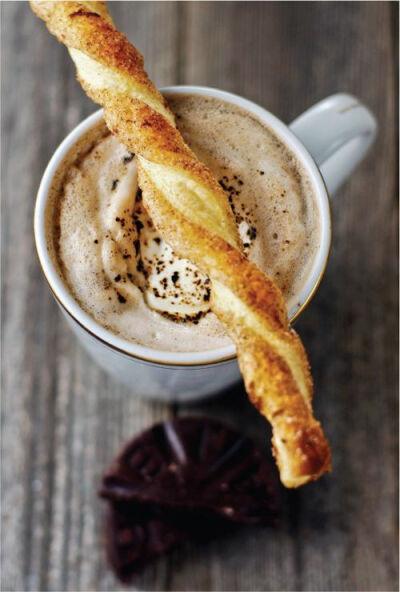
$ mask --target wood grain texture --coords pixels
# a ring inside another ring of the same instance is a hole
[[[239,535],[203,548],[189,545],[152,567],[134,584],[137,590],[389,590],[398,588],[397,535],[397,268],[397,62],[397,5],[384,2],[308,3],[270,2],[113,2],[110,9],[117,24],[144,54],[148,71],[158,85],[182,83],[214,86],[239,93],[261,104],[288,122],[317,100],[339,90],[354,93],[373,109],[381,126],[378,141],[368,157],[332,203],[334,227],[333,248],[326,276],[313,303],[296,324],[310,354],[316,386],[315,405],[333,447],[334,474],[296,492],[286,492],[283,525],[277,530],[244,529]],[[57,144],[80,120],[95,109],[76,83],[73,66],[66,52],[31,13],[26,2],[1,3],[2,26],[2,424],[2,589],[6,591],[62,590],[85,591],[122,589],[105,565],[101,543],[102,505],[95,495],[100,475],[123,441],[158,419],[177,413],[202,413],[226,419],[259,439],[267,449],[264,422],[249,404],[241,387],[204,405],[173,407],[142,401],[103,373],[83,352],[58,312],[38,267],[31,228],[35,195],[42,172]]]

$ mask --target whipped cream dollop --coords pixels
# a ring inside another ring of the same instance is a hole
[[[137,237],[134,242],[137,259],[137,274],[134,279],[135,283],[141,286],[146,302],[152,309],[176,320],[185,319],[195,320],[210,310],[210,280],[196,269],[188,260],[177,257],[171,248],[158,233],[144,207],[139,189],[136,194],[135,206],[133,216],[133,220],[137,233]]]

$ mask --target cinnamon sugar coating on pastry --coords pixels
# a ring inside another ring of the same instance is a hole
[[[206,166],[199,162],[176,128],[174,117],[165,100],[149,79],[144,69],[142,56],[114,26],[104,2],[34,2],[29,3],[35,13],[45,21],[50,31],[67,46],[77,68],[78,79],[89,96],[104,107],[104,118],[109,128],[137,158],[144,205],[150,214],[157,229],[178,255],[187,258],[211,279],[211,308],[224,324],[228,334],[236,344],[239,365],[250,400],[271,423],[273,431],[273,447],[282,482],[288,487],[296,487],[313,480],[330,470],[330,448],[319,423],[313,416],[311,404],[312,394],[312,379],[306,353],[298,336],[289,326],[284,298],[277,285],[245,257],[230,206],[225,194]]]

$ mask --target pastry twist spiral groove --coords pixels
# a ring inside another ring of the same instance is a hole
[[[313,385],[306,353],[298,336],[289,326],[284,298],[276,284],[244,257],[233,215],[225,194],[206,166],[201,163],[185,143],[176,127],[174,117],[165,100],[149,79],[144,69],[142,56],[114,26],[104,2],[49,2],[31,1],[31,6],[36,15],[44,20],[48,28],[68,49],[77,69],[78,78],[89,97],[104,107],[104,117],[108,127],[128,149],[136,154],[144,203],[158,230],[179,256],[188,258],[210,277],[212,288],[211,307],[236,345],[239,365],[250,400],[271,423],[273,431],[272,443],[282,482],[288,487],[296,487],[317,478],[330,469],[330,449],[319,422],[313,417],[311,404]]]

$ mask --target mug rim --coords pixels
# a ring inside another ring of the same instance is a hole
[[[47,246],[46,225],[46,212],[50,187],[61,163],[72,146],[92,127],[100,121],[103,115],[103,108],[90,115],[73,128],[56,149],[47,166],[41,180],[37,195],[34,214],[34,235],[37,252],[42,271],[57,302],[72,319],[84,330],[104,345],[120,353],[147,363],[165,366],[193,366],[198,367],[222,363],[236,358],[236,348],[234,344],[218,348],[196,352],[175,352],[159,350],[134,343],[115,334],[101,325],[83,309],[68,290],[53,262]],[[330,204],[327,189],[318,166],[305,147],[288,126],[267,110],[253,102],[233,93],[213,88],[193,85],[178,85],[160,88],[162,94],[194,94],[222,99],[243,108],[263,121],[295,155],[307,172],[316,200],[320,221],[320,243],[307,278],[296,298],[295,309],[290,316],[290,323],[294,322],[311,301],[321,281],[326,269],[332,241],[332,221]]]

